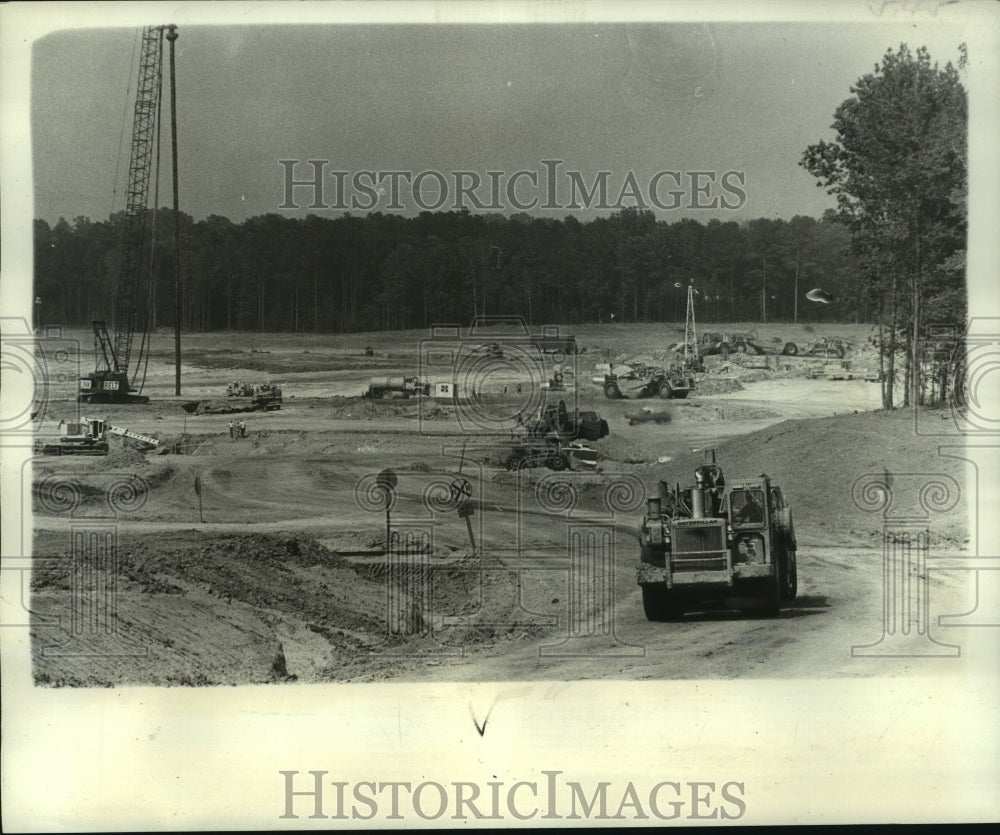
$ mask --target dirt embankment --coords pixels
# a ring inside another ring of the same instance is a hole
[[[870,474],[896,485],[890,516],[904,516],[908,510],[927,515],[934,545],[956,546],[967,540],[969,531],[966,486],[972,470],[960,461],[938,455],[939,438],[919,435],[914,430],[914,417],[910,409],[891,412],[865,412],[819,419],[788,420],[722,443],[717,450],[718,461],[729,475],[754,475],[765,473],[781,486],[792,505],[799,536],[827,543],[876,542],[882,533],[883,513],[874,508],[865,509],[859,480]],[[944,512],[920,510],[920,497],[914,488],[930,481],[936,472],[955,479],[960,489],[953,506]],[[656,480],[689,482],[693,469],[705,461],[705,452],[681,454],[668,463],[652,467],[649,474]],[[910,479],[910,474],[926,474],[924,481]]]

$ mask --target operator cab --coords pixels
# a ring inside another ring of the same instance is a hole
[[[730,517],[734,526],[741,527],[760,527],[766,523],[765,504],[765,493],[761,487],[741,486],[729,491],[726,497]]]

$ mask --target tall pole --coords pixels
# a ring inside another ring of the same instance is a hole
[[[179,198],[177,138],[175,56],[175,42],[178,37],[177,26],[168,24],[166,37],[170,44],[171,129],[172,141],[172,163],[174,227],[175,285],[175,316],[174,339],[175,367],[175,396],[180,396],[181,392],[180,350],[181,340],[181,283]]]
[[[762,320],[766,325],[767,319],[767,300],[766,277],[766,254],[762,257],[763,269],[763,278],[762,301]]]
[[[797,324],[797,317],[799,277],[800,266],[799,255],[797,251],[794,291],[793,323]]]

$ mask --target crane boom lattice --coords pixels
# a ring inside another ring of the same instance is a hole
[[[123,228],[123,244],[114,319],[114,345],[115,371],[128,374],[130,366],[132,344],[138,323],[140,298],[139,289],[141,272],[147,247],[148,207],[148,194],[161,83],[162,53],[162,27],[148,27],[143,29],[136,94]]]
[[[80,379],[78,402],[149,403],[149,398],[141,394],[148,354],[148,346],[153,245],[150,239],[149,193],[159,136],[164,30],[176,27],[150,26],[142,30],[135,94],[133,126],[123,210],[120,266],[115,287],[110,330],[104,320],[92,322],[97,359],[95,370]]]

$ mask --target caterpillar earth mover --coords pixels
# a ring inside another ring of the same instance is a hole
[[[619,373],[611,371],[604,375],[603,389],[605,396],[610,399],[619,399],[625,396],[622,391],[623,387],[631,391],[634,397],[643,398],[658,396],[663,399],[675,398],[684,399],[694,387],[694,380],[679,363],[672,365],[666,369],[647,366],[641,363],[636,363],[625,368]]]
[[[790,508],[782,492],[767,475],[726,480],[712,450],[711,463],[696,468],[694,485],[683,489],[660,482],[660,497],[649,499],[639,534],[641,553],[637,579],[641,588],[645,615],[651,621],[679,620],[686,611],[721,606],[764,616],[777,616],[782,604],[794,600],[797,593],[796,542]]]

